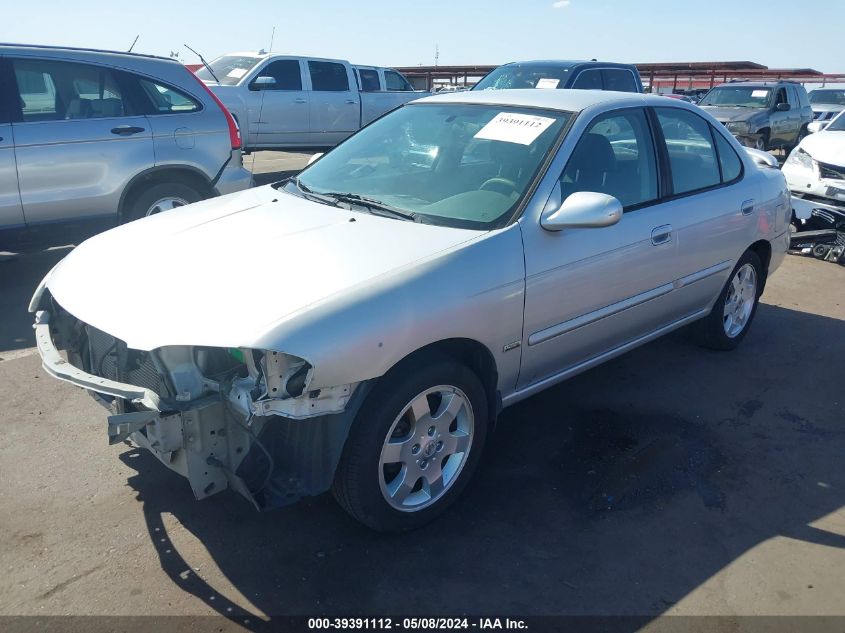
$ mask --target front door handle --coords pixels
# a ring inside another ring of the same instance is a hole
[[[296,98],[295,101],[295,103],[303,104],[307,102],[306,99],[302,98]]]
[[[111,133],[117,135],[124,136],[128,136],[140,133],[146,130],[145,128],[125,125],[126,126],[119,126],[111,129]]]
[[[741,207],[741,211],[743,215],[749,215],[753,213],[754,209],[754,200],[750,199],[743,202]]]
[[[663,225],[653,229],[651,233],[651,240],[653,245],[659,245],[666,244],[671,242],[673,229],[671,225]]]
[[[348,104],[357,104],[357,101],[351,99],[347,99],[346,102]]]

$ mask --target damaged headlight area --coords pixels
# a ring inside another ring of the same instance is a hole
[[[786,161],[786,164],[803,168],[815,172],[817,171],[818,165],[816,161],[809,154],[799,147],[792,151]]]
[[[128,439],[149,450],[164,464],[187,478],[198,500],[231,486],[261,509],[287,504],[305,495],[317,494],[329,488],[353,413],[343,414],[358,383],[312,389],[314,369],[308,360],[278,351],[192,346],[169,346],[150,351],[130,349],[123,341],[75,318],[49,297],[49,309],[37,312],[36,334],[45,369],[58,378],[83,387],[110,410],[109,437],[112,445]],[[67,361],[61,358],[56,348],[66,350]]]

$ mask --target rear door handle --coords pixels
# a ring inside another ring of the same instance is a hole
[[[296,100],[295,98],[295,103],[303,104],[307,102],[306,99],[302,98],[297,98]]]
[[[743,202],[741,207],[741,211],[743,215],[750,215],[754,210],[754,201],[752,198],[751,200],[747,200]]]
[[[128,136],[140,133],[146,130],[145,128],[133,126],[119,126],[111,129],[111,133],[117,135],[124,136]]]
[[[653,229],[651,233],[651,240],[653,245],[661,245],[671,242],[672,234],[673,229],[671,225],[663,225]]]
[[[357,104],[357,101],[351,99],[347,99],[346,102],[348,104]]]

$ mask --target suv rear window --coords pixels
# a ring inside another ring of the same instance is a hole
[[[201,104],[191,97],[176,89],[147,79],[137,78],[142,90],[144,97],[148,100],[151,107],[144,114],[165,114],[197,112],[202,109]]]

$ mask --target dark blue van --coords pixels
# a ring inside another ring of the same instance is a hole
[[[512,62],[498,67],[486,75],[474,86],[472,90],[501,89],[592,89],[643,93],[643,88],[640,76],[636,66],[610,62],[586,61],[562,61],[546,60],[538,61]]]

